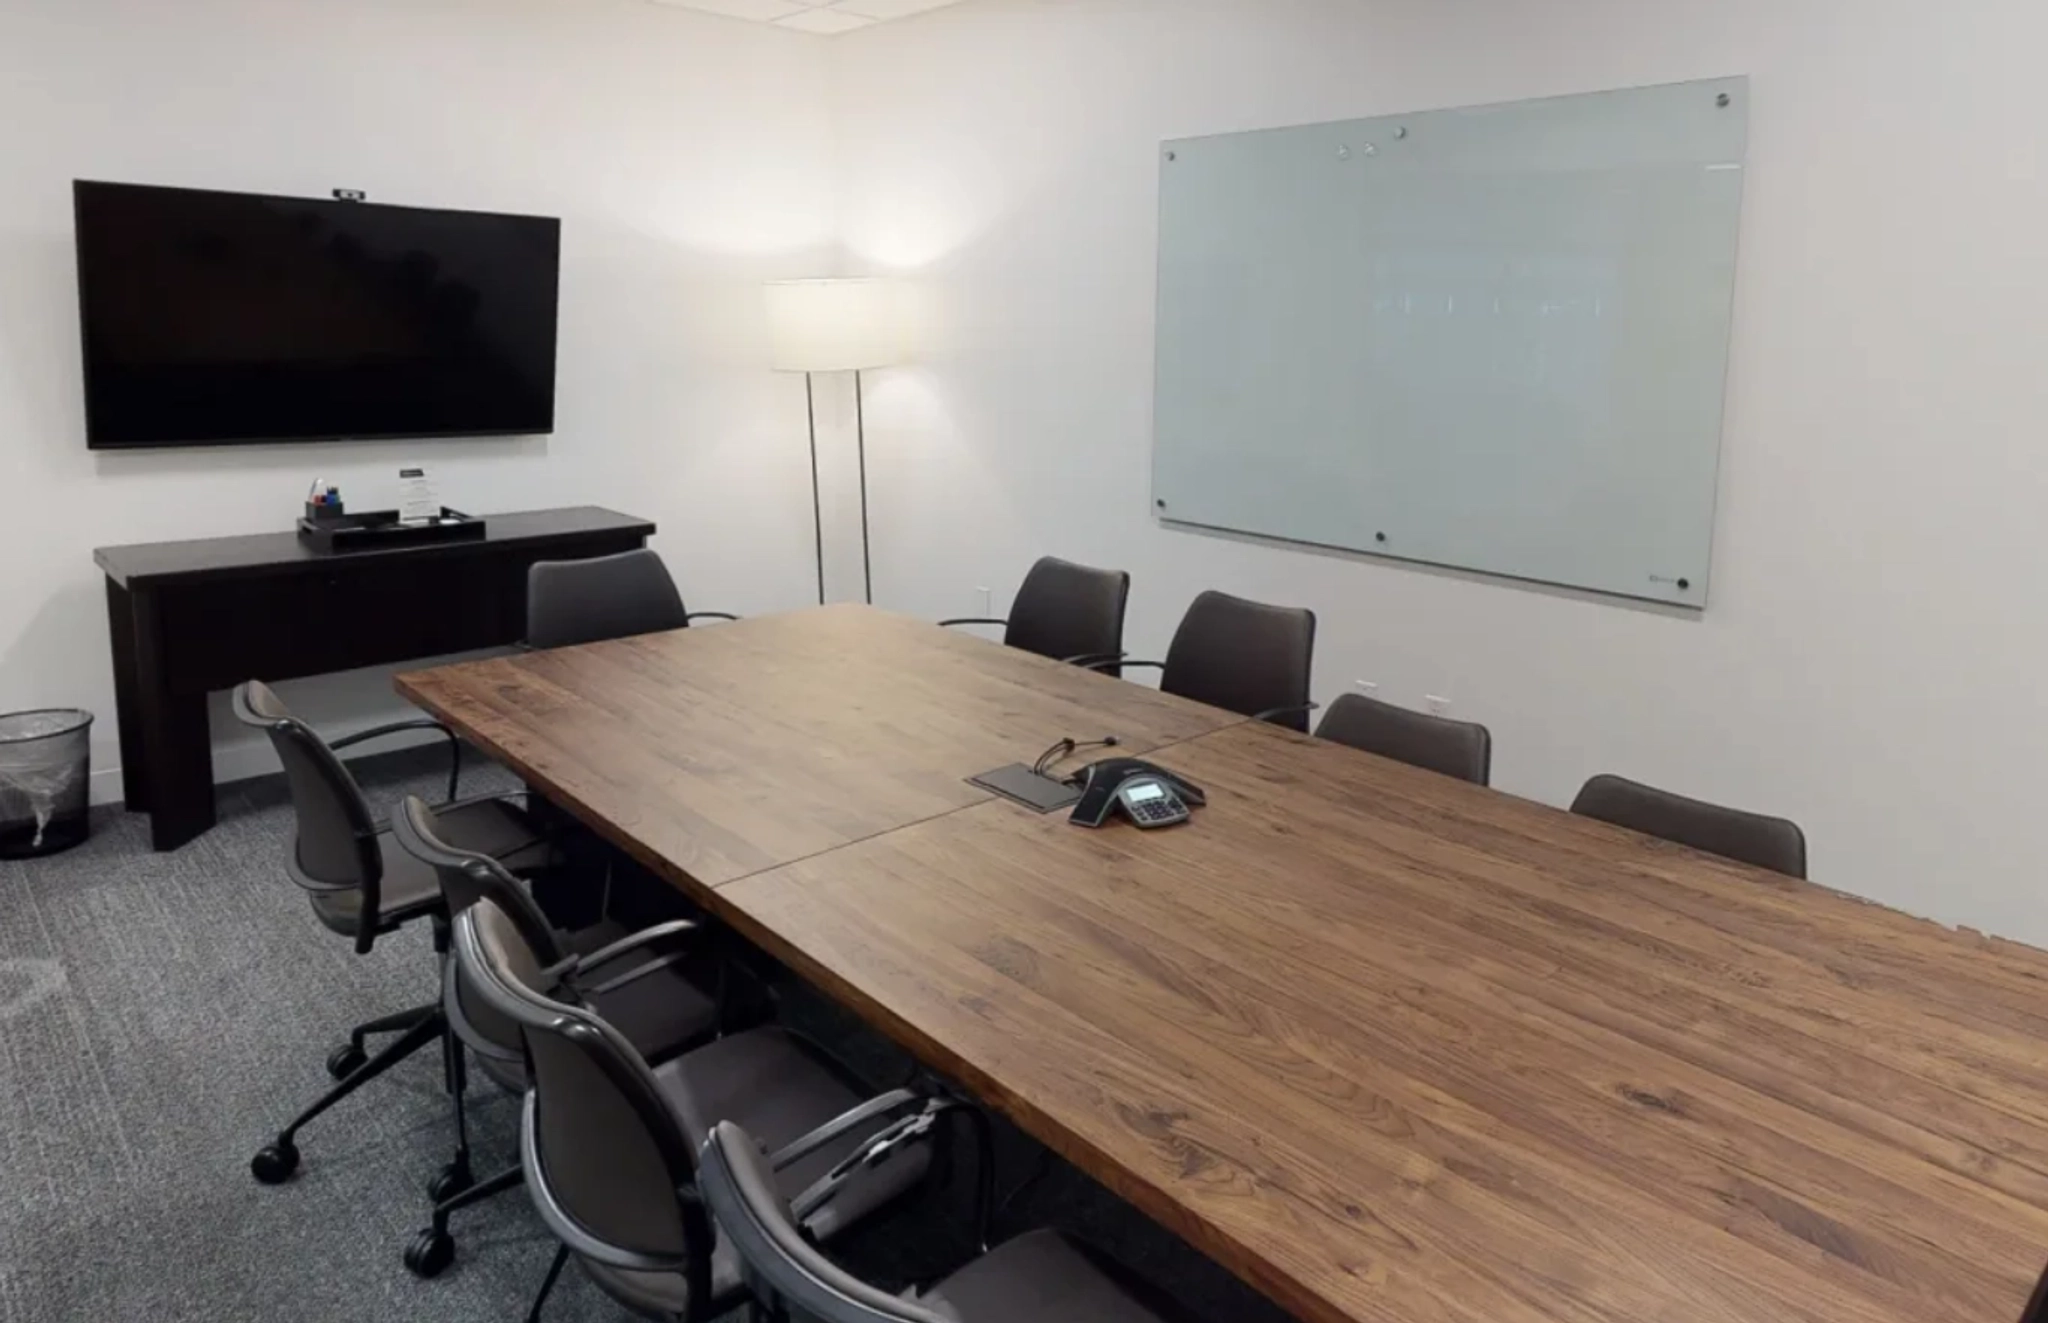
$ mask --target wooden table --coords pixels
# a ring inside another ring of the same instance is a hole
[[[406,677],[401,688],[468,733],[926,1060],[1304,1319],[1415,1323],[2003,1323],[2017,1320],[2048,1251],[2048,953],[1974,937],[1518,800],[864,610],[835,610]],[[1188,828],[1086,832],[946,782],[1093,727],[1114,728],[1211,792]],[[822,816],[781,831],[753,816],[779,781]],[[716,743],[686,749],[682,728]]]
[[[708,888],[996,798],[964,778],[1016,761],[1030,763],[1059,738],[1091,740],[1114,734],[1132,756],[1240,722],[1241,717],[871,608],[842,606],[588,646],[525,654],[398,676],[397,691],[449,724],[650,868],[707,902]]]

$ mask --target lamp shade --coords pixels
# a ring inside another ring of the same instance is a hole
[[[774,368],[780,371],[821,372],[844,371],[890,366],[904,359],[903,330],[896,292],[889,282],[877,279],[819,279],[771,283],[765,288]]]

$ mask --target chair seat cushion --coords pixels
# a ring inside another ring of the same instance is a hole
[[[592,1009],[621,1032],[650,1064],[656,1065],[709,1037],[717,1025],[716,1001],[686,975],[680,966],[672,963],[592,999]],[[614,920],[606,919],[592,925],[558,934],[564,951],[576,956],[589,955],[631,935],[634,930]],[[662,957],[660,951],[643,949],[596,967],[577,977],[581,986],[594,989]]]
[[[965,1323],[1040,1323],[1055,1319],[1063,1323],[1166,1323],[1168,1315],[1155,1310],[1124,1284],[1114,1266],[1054,1231],[1040,1230],[1012,1239],[914,1299],[925,1307]]]
[[[490,855],[514,870],[540,862],[545,846],[517,806],[496,797],[459,803],[437,810],[436,832],[457,849]],[[396,846],[388,829],[376,836],[383,867],[378,920],[379,931],[386,931],[438,909],[442,903],[439,882],[432,868]],[[360,926],[363,892],[352,887],[311,890],[310,902],[321,922],[333,931],[353,938]]]
[[[716,1122],[729,1119],[774,1152],[866,1101],[862,1092],[836,1074],[797,1038],[778,1028],[761,1028],[723,1038],[658,1069],[655,1076],[683,1123],[693,1149],[701,1147]],[[908,1148],[883,1166],[851,1182],[809,1220],[807,1228],[819,1241],[828,1239],[918,1184],[930,1165],[929,1145]],[[781,1191],[792,1199],[889,1123],[885,1119],[860,1128],[777,1174]]]
[[[716,1030],[717,1003],[683,975],[678,965],[666,965],[590,999],[592,1009],[625,1036],[649,1063],[658,1065],[708,1038]],[[634,968],[631,957],[605,965],[584,980],[590,987]]]
[[[765,1028],[728,1036],[655,1069],[655,1080],[678,1117],[693,1149],[701,1147],[716,1122],[727,1119],[742,1127],[773,1152],[859,1105],[865,1098],[794,1037],[781,1029]],[[808,1228],[818,1240],[827,1240],[914,1187],[930,1168],[930,1146],[920,1143],[847,1185],[809,1221]],[[646,1314],[683,1314],[688,1303],[685,1280],[678,1274],[628,1271],[580,1258],[584,1271],[597,1285],[625,1305]],[[776,1175],[781,1192],[792,1199],[888,1123],[883,1119],[860,1129]],[[713,1294],[721,1302],[740,1288],[739,1264],[721,1235],[712,1255]]]

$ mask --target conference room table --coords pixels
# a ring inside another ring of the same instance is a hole
[[[923,1060],[1303,1320],[1329,1323],[2017,1323],[2048,1254],[2048,953],[1924,922],[1887,909],[870,607],[840,606],[406,674],[396,686],[565,809]],[[1205,787],[1209,801],[1184,827],[1086,830],[995,796],[965,779],[1072,739],[1107,737]]]

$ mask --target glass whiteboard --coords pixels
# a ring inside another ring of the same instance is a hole
[[[1168,142],[1162,148],[1154,502],[1163,519],[1696,607],[1706,603],[1747,126],[1748,80],[1738,78]]]

